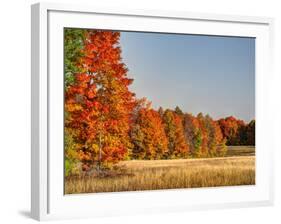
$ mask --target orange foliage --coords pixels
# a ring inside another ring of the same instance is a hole
[[[130,158],[140,159],[185,158],[190,156],[201,157],[224,155],[226,138],[228,144],[238,144],[244,143],[254,144],[255,120],[246,126],[244,122],[233,117],[229,117],[215,122],[210,116],[199,113],[196,117],[185,113],[178,107],[174,110],[164,110],[160,108],[158,112],[150,108],[151,103],[144,99],[136,99],[135,94],[128,90],[133,81],[127,75],[127,69],[121,58],[121,50],[119,44],[120,32],[93,30],[83,31],[84,39],[83,48],[79,58],[75,62],[77,74],[73,71],[73,81],[69,81],[65,91],[65,133],[68,149],[65,156],[72,161],[82,162],[82,170],[88,171],[96,167],[110,167],[113,163]]]
[[[160,159],[168,150],[167,146],[168,142],[165,133],[163,125],[162,120],[158,112],[152,109],[143,108],[139,110],[138,117],[136,118],[135,125],[134,133],[132,135],[132,141],[134,145],[134,149],[133,153],[138,153],[134,158],[150,159]]]
[[[246,127],[246,125],[243,120],[239,120],[232,116],[226,118],[218,120],[223,136],[223,137],[227,139],[227,144],[230,145],[238,145],[242,142],[240,142],[242,136],[240,136],[240,131]]]
[[[107,166],[113,163],[123,159],[128,155],[128,150],[131,146],[129,136],[130,122],[131,114],[135,104],[134,99],[134,94],[127,89],[133,80],[127,77],[127,69],[121,61],[119,42],[120,32],[98,31],[89,30],[86,35],[83,52],[84,56],[80,58],[78,64],[82,73],[75,75],[75,83],[68,87],[65,94],[65,109],[67,114],[65,123],[67,128],[75,129],[75,141],[80,143],[81,147],[79,151],[80,158],[85,162]]]

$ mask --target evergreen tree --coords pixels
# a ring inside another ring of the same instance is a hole
[[[176,105],[175,112],[176,114],[180,116],[183,116],[184,114],[182,110],[177,106]]]
[[[246,131],[247,129],[247,139],[246,144],[249,145],[255,145],[255,120],[252,120],[247,126]]]
[[[163,117],[164,113],[164,111],[162,107],[159,107],[158,112],[161,117]]]

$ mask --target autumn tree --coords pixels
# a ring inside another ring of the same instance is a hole
[[[152,109],[143,108],[140,109],[137,117],[131,134],[131,138],[133,145],[133,158],[142,159],[161,159],[168,150],[168,142],[166,137],[164,128],[161,117],[158,112]]]
[[[96,126],[96,115],[98,114],[98,110],[99,104],[95,99],[96,93],[96,88],[94,84],[90,82],[91,77],[87,74],[75,74],[75,84],[70,85],[65,93],[65,132],[67,137],[66,140],[69,139],[72,141],[66,141],[65,148],[65,154],[67,158],[75,159],[75,157],[84,164],[84,169],[88,169],[87,164],[95,159],[97,160],[97,155],[94,159],[94,154],[97,154],[97,150],[92,143],[96,138],[97,133]],[[71,154],[76,156],[70,157],[69,152],[70,144],[67,142],[72,142],[72,146],[74,144],[73,152]]]
[[[217,133],[215,127],[216,129],[215,123],[209,115],[206,115],[204,118],[204,124],[207,132],[208,138],[207,142],[208,148],[208,155],[212,157],[216,155],[216,151],[217,141],[218,140],[216,135]]]
[[[131,146],[129,137],[129,133],[131,116],[134,106],[134,94],[127,89],[133,80],[127,77],[127,69],[121,60],[121,51],[119,44],[120,33],[116,32],[93,30],[88,30],[85,35],[84,42],[83,55],[79,60],[80,73],[75,74],[75,81],[66,92],[66,110],[69,114],[69,119],[66,121],[67,127],[73,128],[77,130],[76,140],[81,144],[79,151],[85,161],[89,164],[95,164],[99,167],[107,167],[116,162],[125,159]]]
[[[210,157],[219,156],[224,156],[227,150],[225,143],[226,140],[223,137],[220,127],[217,122],[212,119],[209,115],[206,115],[205,118],[205,126],[207,130],[208,136],[208,154]]]
[[[205,157],[224,156],[227,149],[225,145],[225,139],[224,139],[218,122],[213,120],[209,115],[204,116],[201,112],[196,117],[190,114],[184,114],[184,130],[186,141],[189,142],[190,154],[194,157]]]
[[[78,66],[79,60],[83,55],[82,51],[84,44],[85,30],[79,29],[65,28],[64,31],[64,79],[65,91],[68,92],[69,86],[75,84],[75,74],[81,72],[81,67]],[[75,136],[76,132],[75,129],[65,126],[64,130],[64,134],[65,166],[65,175],[67,176],[76,174],[80,174],[79,173],[81,169],[81,165],[78,154],[79,148],[79,143],[75,141],[79,140]],[[68,121],[69,117],[69,111],[65,107],[65,120]]]
[[[183,122],[182,116],[176,114],[172,114],[174,115],[174,123],[176,128],[175,133],[175,144],[174,153],[177,158],[185,158],[189,157],[189,146],[187,141],[186,140],[184,135]]]
[[[184,158],[188,157],[189,150],[186,141],[184,134],[184,131],[182,123],[182,118],[177,114],[171,110],[170,111],[169,109],[165,111],[163,115],[163,119],[165,130],[166,135],[168,140],[168,149],[167,158]]]
[[[227,152],[226,139],[224,138],[219,125],[217,121],[214,121],[214,127],[216,143],[216,156],[225,156]]]
[[[197,118],[199,125],[200,130],[202,138],[201,150],[200,151],[199,155],[200,157],[204,157],[208,156],[208,152],[209,148],[208,144],[209,142],[209,135],[205,118],[203,114],[201,113],[200,112],[197,116]]]
[[[200,128],[199,123],[196,117],[195,117],[191,114],[185,114],[184,117],[184,132],[187,143],[188,142],[191,155],[195,157],[199,157],[200,156],[202,141],[202,134]]]
[[[130,132],[130,137],[133,147],[130,155],[132,159],[144,159],[146,155],[146,151],[144,141],[145,141],[145,137],[144,133],[140,124],[140,120],[139,115],[141,110],[146,110],[150,109],[151,105],[151,102],[148,102],[146,98],[142,98],[140,99],[136,99],[135,106],[133,110],[132,116],[132,120]]]
[[[235,117],[231,116],[226,118],[218,120],[223,136],[226,140],[227,141],[226,144],[229,145],[240,145],[240,134],[243,128],[241,127],[245,126],[245,125],[244,121],[236,119]]]

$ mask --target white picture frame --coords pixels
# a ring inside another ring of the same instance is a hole
[[[93,6],[83,6],[45,3],[32,4],[32,127],[31,206],[31,213],[33,218],[39,220],[125,215],[129,212],[135,214],[161,212],[177,212],[198,209],[205,209],[239,207],[273,205],[273,148],[267,128],[272,121],[271,110],[268,100],[272,93],[271,89],[273,77],[271,69],[273,41],[273,18],[205,14],[199,13],[112,9],[99,9]],[[96,194],[63,195],[63,66],[63,27],[96,28],[123,30],[148,31],[234,36],[250,36],[256,38],[256,118],[257,122],[256,131],[256,185],[250,186],[221,187],[215,188],[165,190],[135,192],[105,193]]]

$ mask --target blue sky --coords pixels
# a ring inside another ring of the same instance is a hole
[[[193,113],[195,115],[200,112],[211,115],[215,119],[232,115],[248,122],[255,117],[255,38],[226,37],[214,36],[192,35],[161,34],[157,33],[125,32],[121,32],[121,37],[120,42],[123,60],[129,70],[129,76],[135,79],[130,88],[136,94],[138,98],[145,97],[152,102],[152,106],[157,110],[160,105],[164,108],[174,108],[178,105],[185,112]]]

